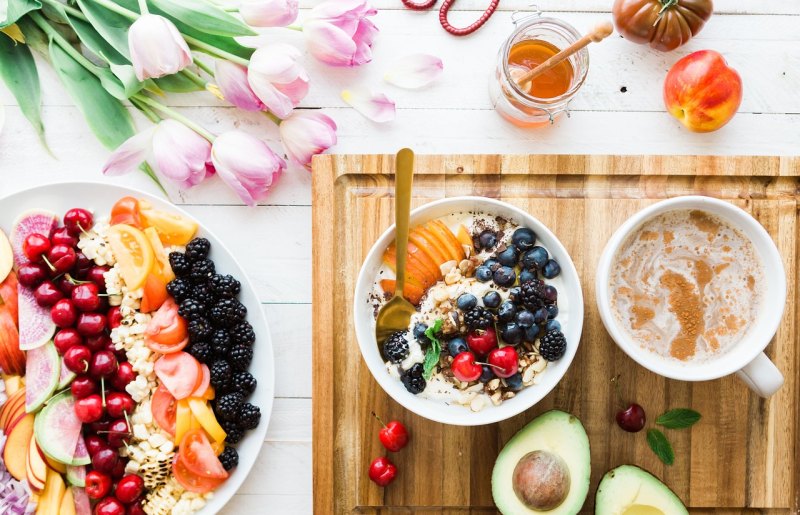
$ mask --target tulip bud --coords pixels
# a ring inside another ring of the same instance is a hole
[[[252,90],[269,110],[281,119],[288,117],[292,110],[304,98],[308,91],[308,75],[303,67],[298,64],[297,60],[301,54],[299,50],[291,45],[280,43],[275,43],[257,49],[251,57],[248,72],[248,81]]]
[[[242,131],[235,130],[223,134],[217,137],[212,146],[211,155],[212,162],[216,172],[223,181],[236,192],[245,203],[251,206],[255,206],[258,199],[263,198],[284,170],[286,165],[285,161],[276,154],[272,150],[266,143]]]
[[[338,142],[336,133],[337,127],[334,121],[329,117],[319,112],[297,111],[280,123],[279,130],[286,151],[291,161],[311,171],[311,163],[312,157],[325,151]]]
[[[192,63],[192,56],[187,44],[174,24],[169,20],[159,15],[143,14],[130,26],[128,33],[129,49],[136,76],[140,81],[150,78],[157,78],[176,73]]]
[[[298,13],[298,4],[297,0],[244,0],[239,7],[239,13],[246,23],[254,27],[284,27],[292,23],[296,20]]]

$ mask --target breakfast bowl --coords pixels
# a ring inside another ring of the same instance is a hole
[[[423,249],[428,226],[434,231],[442,228],[458,241],[462,258],[440,263],[438,281],[421,281],[424,291],[405,289],[406,297],[418,306],[408,331],[396,339],[390,353],[377,342],[375,333],[377,312],[390,296],[394,261],[392,253],[396,226],[389,227],[372,246],[360,270],[354,294],[354,324],[361,354],[375,380],[388,395],[405,408],[427,419],[446,424],[468,426],[489,424],[508,419],[535,405],[555,387],[567,371],[577,351],[583,324],[583,298],[578,273],[567,251],[557,238],[543,223],[520,209],[502,201],[480,197],[456,197],[434,201],[410,212],[411,236],[409,253],[428,253]],[[431,336],[441,345],[441,355],[422,388],[412,380],[414,366],[422,367],[423,355],[433,351]],[[470,357],[463,354],[474,354],[469,365],[484,367],[480,377],[467,380],[450,368],[457,359]],[[492,363],[492,358],[501,355],[498,348],[518,359],[519,369],[513,364],[503,368]],[[489,334],[495,342],[482,352],[477,349],[478,338]],[[532,266],[522,259],[529,254],[531,259],[544,255],[542,261]],[[546,290],[553,298],[539,302],[533,292],[538,295]],[[409,264],[406,268],[412,276],[420,270],[420,265]],[[536,324],[526,323],[532,310],[537,312]],[[432,311],[442,315],[433,323]],[[525,384],[518,382],[524,369]],[[541,347],[547,336],[546,349]],[[400,348],[400,356],[392,354]]]

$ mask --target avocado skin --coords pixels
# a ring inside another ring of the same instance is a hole
[[[622,465],[606,473],[602,479],[598,487],[595,500],[595,515],[688,515],[688,511],[678,496],[655,476],[640,468],[632,465]]]

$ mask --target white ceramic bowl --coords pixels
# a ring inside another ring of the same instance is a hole
[[[600,315],[605,327],[619,347],[638,363],[651,371],[670,378],[691,381],[711,380],[739,371],[752,363],[761,364],[759,371],[752,371],[769,383],[755,388],[747,378],[742,377],[752,388],[763,393],[780,386],[782,379],[776,369],[768,372],[770,364],[756,360],[776,332],[782,316],[786,300],[786,276],[780,255],[773,241],[762,225],[745,211],[726,201],[702,196],[683,196],[665,200],[652,205],[638,212],[621,225],[608,241],[600,260],[596,275],[596,298]],[[627,331],[618,324],[611,307],[610,271],[620,247],[647,221],[667,211],[696,209],[708,212],[727,222],[751,240],[762,262],[764,271],[763,300],[759,315],[738,344],[720,355],[713,358],[713,362],[684,362],[664,358],[640,346]],[[759,382],[755,376],[752,381]]]
[[[537,244],[546,248],[552,257],[560,264],[562,273],[554,279],[546,281],[558,289],[559,320],[568,343],[566,353],[560,360],[549,364],[542,376],[541,383],[525,388],[513,398],[497,406],[489,404],[481,412],[473,412],[467,407],[459,405],[447,405],[442,401],[423,398],[412,394],[406,390],[401,381],[389,374],[379,352],[375,336],[375,322],[372,305],[368,300],[381,265],[381,258],[384,251],[395,239],[395,225],[390,226],[372,247],[362,267],[356,285],[354,301],[354,317],[356,333],[362,355],[372,375],[385,392],[405,408],[425,418],[447,424],[468,426],[488,424],[508,419],[526,410],[537,403],[553,389],[567,371],[576,353],[579,344],[583,322],[583,298],[579,278],[574,265],[565,248],[552,232],[538,220],[525,212],[507,203],[483,197],[455,197],[432,202],[411,211],[411,227],[454,213],[475,211],[506,218],[519,225],[532,229],[537,234]]]
[[[270,419],[274,396],[274,358],[269,329],[255,289],[237,260],[221,241],[201,224],[197,235],[207,238],[211,243],[211,256],[220,272],[233,275],[243,284],[239,299],[248,309],[247,320],[252,324],[256,337],[253,361],[249,369],[258,382],[258,386],[249,401],[260,407],[262,415],[259,426],[248,433],[236,447],[240,457],[238,466],[198,514],[207,515],[219,512],[241,486],[256,461],[265,438]],[[91,210],[98,216],[108,216],[113,205],[120,197],[129,196],[145,199],[155,207],[194,219],[189,213],[159,197],[140,191],[109,184],[88,182],[72,182],[46,185],[14,193],[0,200],[0,227],[9,235],[13,224],[19,214],[29,209],[44,209],[62,215],[70,208],[81,207]]]

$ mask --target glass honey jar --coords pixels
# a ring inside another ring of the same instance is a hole
[[[490,101],[499,114],[515,125],[522,127],[537,127],[551,125],[562,113],[567,112],[569,103],[584,83],[588,71],[589,57],[587,48],[583,48],[549,70],[535,77],[522,88],[516,81],[527,72],[578,40],[581,36],[575,28],[562,20],[534,14],[514,21],[516,28],[499,50],[495,72],[489,79]]]

